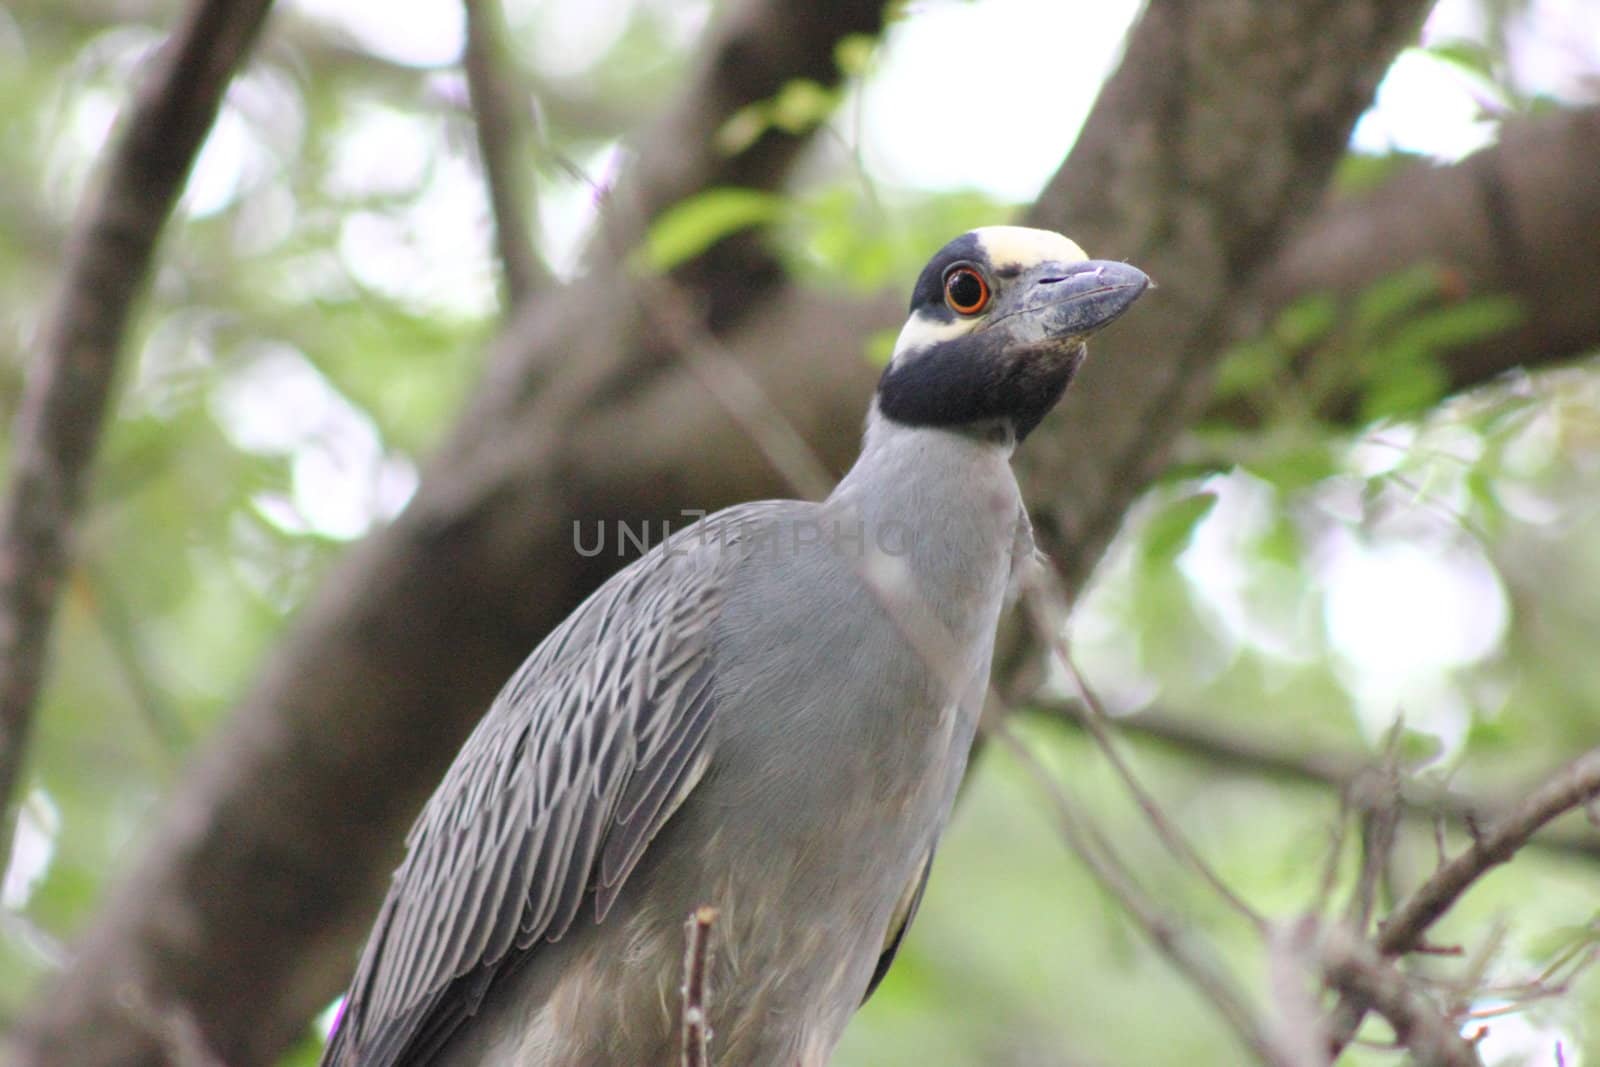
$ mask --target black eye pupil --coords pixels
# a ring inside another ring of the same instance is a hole
[[[983,300],[984,286],[980,279],[971,271],[959,271],[952,275],[947,284],[947,293],[953,305],[959,309],[975,308]]]

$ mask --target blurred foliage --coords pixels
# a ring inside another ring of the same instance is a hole
[[[735,155],[747,148],[769,130],[777,130],[790,135],[800,135],[829,122],[848,90],[849,80],[863,77],[871,68],[877,43],[871,38],[860,35],[850,35],[841,40],[835,49],[835,62],[845,81],[839,87],[831,89],[809,79],[795,79],[788,82],[771,98],[748,104],[733,115],[717,133],[715,139],[717,147],[728,155]]]
[[[789,202],[787,197],[746,188],[724,187],[706,190],[667,209],[651,226],[638,259],[641,266],[655,272],[665,272],[698,256],[718,241],[738,231],[771,222],[780,216]]]
[[[234,91],[163,250],[163,264],[137,328],[63,611],[0,928],[0,1014],[11,1019],[84,923],[156,806],[237,696],[331,560],[403,505],[425,456],[470,390],[496,319],[487,209],[477,181],[462,79],[448,66],[411,65],[287,7],[261,55]],[[1199,426],[1170,477],[1136,507],[1073,619],[1074,652],[1107,703],[1119,713],[1151,706],[1300,752],[1371,753],[1403,712],[1407,760],[1427,779],[1485,795],[1511,795],[1600,736],[1600,507],[1600,378],[1583,366],[1445,399],[1440,352],[1536,312],[1495,298],[1455,299],[1449,274],[1424,266],[1375,283],[1349,306],[1312,294],[1228,357],[1218,399],[1248,407],[1256,422]],[[848,1033],[839,1065],[1237,1063],[1240,1054],[1207,1006],[1157,958],[1060,845],[1040,797],[1000,752],[987,752],[957,814],[916,925],[891,976]],[[93,160],[139,60],[171,17],[174,3],[11,0],[0,16],[0,414],[14,411],[22,366]],[[756,227],[805,283],[859,292],[902,287],[947,235],[1010,213],[986,194],[875,188],[843,121],[855,92],[796,82],[735,118],[723,135],[735,146],[771,129],[824,131],[790,195],[716,189],[665,215],[643,254],[662,270],[738,229]],[[582,65],[553,49],[558,5],[507,5],[524,79],[540,103],[541,250],[566,273],[593,195],[550,161],[571,158],[603,179],[619,136],[682,75],[698,25],[678,4],[638,2]],[[1146,782],[1240,892],[1268,915],[1289,918],[1315,898],[1339,803],[1332,794],[1137,742],[1129,747]],[[1434,940],[1495,947],[1489,974],[1507,984],[1580,965],[1596,945],[1596,865],[1533,849],[1475,889]],[[1265,1002],[1272,993],[1259,939],[1170,859],[1084,738],[1053,720],[1023,717],[1027,739],[1104,825],[1161,905],[1211,939]],[[1551,1063],[1557,1039],[1571,1065],[1600,1058],[1600,983],[1584,971],[1567,992],[1490,1023],[1492,1063]],[[1484,44],[1431,46],[1437,56],[1496,86],[1508,80],[1498,2]],[[1435,862],[1431,830],[1408,825],[1391,876],[1396,892],[1416,883]],[[1383,181],[1396,159],[1352,156],[1343,173],[1352,186]],[[838,54],[846,74],[871,76],[872,43],[852,40]],[[319,1040],[311,1033],[288,1063],[314,1064]],[[1391,1055],[1358,1049],[1351,1063],[1391,1063]],[[893,336],[874,338],[864,358],[882,358]]]

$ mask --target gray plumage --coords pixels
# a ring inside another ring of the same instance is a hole
[[[859,461],[825,502],[762,502],[727,509],[679,533],[609,580],[540,645],[499,694],[418,819],[361,961],[324,1063],[338,1067],[667,1065],[675,1062],[685,918],[701,904],[717,907],[709,983],[713,1061],[720,1067],[824,1065],[850,1016],[882,976],[912,915],[962,774],[987,685],[995,629],[1009,587],[1034,550],[1009,459],[1013,448],[1055,401],[1082,357],[1082,339],[1130,305],[1146,282],[1133,268],[1091,262],[1059,235],[1001,226],[957,238],[929,264],[874,406]],[[983,275],[983,308],[966,315],[975,285],[965,269]]]

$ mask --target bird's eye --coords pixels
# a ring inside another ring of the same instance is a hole
[[[963,315],[975,315],[983,311],[989,304],[991,293],[988,283],[976,269],[965,265],[953,269],[945,276],[944,285],[946,304],[954,311]]]

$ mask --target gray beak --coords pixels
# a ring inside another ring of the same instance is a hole
[[[1044,263],[1032,268],[1010,288],[1012,307],[999,307],[986,329],[1003,329],[1018,343],[1031,344],[1053,341],[1081,342],[1123,314],[1152,283],[1141,270],[1121,262],[1093,260],[1074,263]]]

